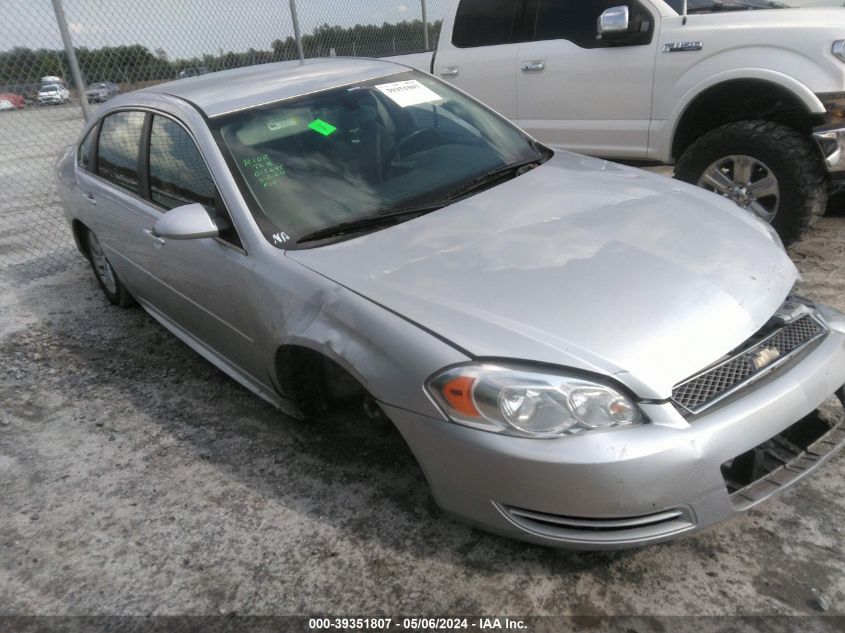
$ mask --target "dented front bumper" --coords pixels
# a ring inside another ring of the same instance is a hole
[[[845,443],[845,420],[838,419],[824,436],[812,441],[783,468],[737,490],[736,477],[726,472],[737,460],[783,435],[787,437],[798,421],[806,418],[834,393],[840,393],[845,382],[845,318],[832,311],[825,318],[832,329],[826,338],[794,364],[697,417],[685,419],[671,403],[641,404],[651,424],[605,432],[543,440],[508,437],[464,427],[389,406],[384,407],[405,438],[420,463],[438,504],[448,513],[484,529],[531,542],[578,549],[618,549],[665,541],[706,527],[745,510],[810,473]]]

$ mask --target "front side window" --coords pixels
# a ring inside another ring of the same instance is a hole
[[[516,177],[519,166],[545,161],[552,153],[527,137],[520,130],[471,99],[430,76],[410,71],[254,108],[223,117],[213,123],[214,131],[258,223],[268,240],[280,247],[289,248],[312,242],[315,235],[354,223],[371,222],[409,212],[408,220],[420,206],[445,205],[483,186],[479,181],[514,167],[505,177]],[[355,235],[350,229],[343,239]]]
[[[149,170],[149,197],[152,202],[166,210],[192,203],[202,204],[214,219],[220,231],[220,239],[242,248],[241,242],[200,151],[191,136],[183,126],[170,118],[154,115],[150,129],[148,166]]]
[[[519,0],[462,0],[457,11],[453,31],[453,44],[458,47],[473,47],[497,45],[514,43],[520,40],[520,19],[523,2]]]
[[[103,120],[99,136],[97,162],[97,172],[100,176],[129,191],[137,194],[139,185],[138,166],[142,131],[145,117],[145,113],[134,111],[121,111],[108,116]]]
[[[654,21],[646,8],[635,0],[534,0],[538,5],[536,16],[536,24],[533,40],[550,40],[561,39],[569,41],[582,48],[596,48],[609,46],[650,44],[652,38]],[[622,5],[628,5],[630,22],[629,35],[623,40],[603,40],[598,38],[598,19],[605,10]]]
[[[79,147],[77,155],[77,163],[80,168],[86,171],[93,172],[92,155],[92,148],[96,134],[97,126],[95,125],[88,133]]]
[[[151,200],[168,210],[185,204],[199,203],[211,210],[215,207],[216,188],[204,161],[192,138],[183,127],[171,119],[156,115],[153,119],[150,135],[149,168]]]

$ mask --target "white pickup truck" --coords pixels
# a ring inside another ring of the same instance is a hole
[[[591,0],[450,0],[436,52],[392,58],[446,79],[492,107],[547,144],[605,158],[675,165],[675,176],[718,192],[772,222],[786,243],[797,241],[825,211],[829,192],[845,180],[845,10],[840,0]]]

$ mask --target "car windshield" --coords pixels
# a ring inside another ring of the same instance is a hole
[[[47,86],[42,88],[42,92],[55,92],[58,90],[57,86],[51,85],[52,86]]]
[[[91,89],[103,89],[107,88],[107,85],[104,83],[96,83],[98,84],[93,84],[91,87]]]
[[[843,7],[843,0],[716,0],[688,0],[688,14],[694,14],[744,10],[826,7]],[[680,15],[683,10],[683,0],[665,0]]]
[[[304,243],[339,226],[376,230],[384,217],[411,219],[416,208],[430,210],[486,187],[484,176],[511,177],[518,175],[516,167],[544,161],[552,154],[509,123],[471,99],[435,79],[414,70],[257,107],[220,118],[212,127],[259,225],[271,244],[293,249],[301,239]],[[326,237],[352,237],[357,231],[342,231],[343,235]],[[501,173],[514,165],[514,174]]]

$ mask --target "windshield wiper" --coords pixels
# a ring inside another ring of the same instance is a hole
[[[390,226],[398,223],[405,219],[409,219],[435,211],[446,206],[449,202],[438,202],[389,210],[378,214],[372,215],[316,230],[297,239],[297,244],[315,241],[340,236],[365,232],[373,229]]]
[[[529,160],[509,164],[489,171],[465,183],[452,191],[448,194],[447,199],[451,201],[458,199],[487,188],[505,178],[513,178],[531,169],[543,163],[542,159],[534,158]]]
[[[468,181],[450,192],[443,198],[430,203],[389,210],[378,214],[372,215],[316,230],[297,239],[298,244],[363,232],[396,224],[406,218],[411,218],[438,210],[464,197],[488,187],[505,178],[513,178],[543,162],[543,158],[533,158],[528,160],[510,164],[494,169]]]

